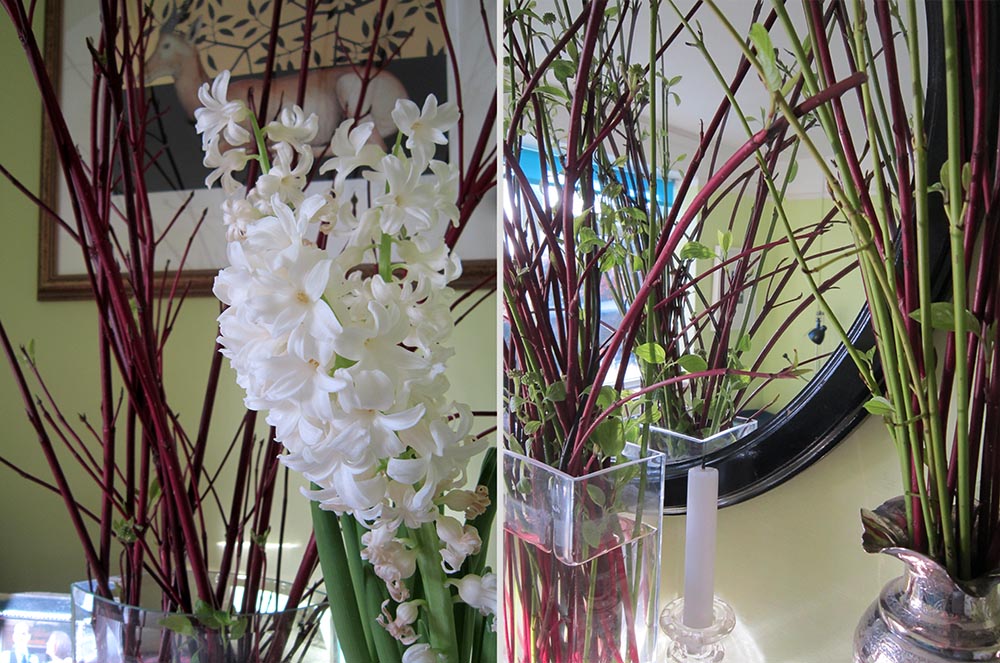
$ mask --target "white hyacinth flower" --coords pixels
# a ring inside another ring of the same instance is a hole
[[[442,566],[447,573],[453,573],[457,572],[468,556],[478,553],[481,547],[481,541],[477,530],[470,526],[464,526],[456,519],[450,516],[438,515],[436,524],[438,536],[446,546],[441,550]]]
[[[388,412],[396,407],[394,395],[393,380],[385,373],[375,370],[361,370],[353,373],[338,370],[338,375],[354,377],[352,387],[338,392],[338,399],[343,411],[338,422],[344,431],[350,431],[357,446],[364,446],[381,458],[391,458],[403,453],[405,448],[396,433],[414,426],[424,415],[425,407],[422,403],[400,411]]]
[[[309,326],[308,333],[325,336],[324,344],[329,345],[333,354],[330,338],[340,333],[342,329],[331,309],[322,297],[329,279],[332,261],[321,251],[310,251],[297,255],[295,259],[283,259],[276,262],[280,269],[273,272],[257,272],[252,279],[253,295],[246,301],[262,324],[276,336],[287,334],[304,323]]]
[[[242,148],[231,148],[222,153],[219,148],[220,137],[216,134],[207,145],[203,164],[208,168],[214,169],[205,179],[206,188],[211,188],[214,183],[221,179],[221,184],[225,192],[230,195],[236,193],[243,185],[234,179],[233,173],[242,171],[248,161],[256,157],[247,154],[246,150]]]
[[[436,218],[435,205],[435,182],[421,177],[423,170],[421,165],[409,159],[401,159],[393,155],[387,155],[379,163],[375,172],[365,174],[365,178],[372,182],[377,191],[385,188],[385,192],[375,196],[374,205],[380,212],[380,224],[382,231],[390,235],[396,235],[403,227],[411,234],[430,230],[433,226]]]
[[[318,117],[312,113],[307,115],[301,107],[294,105],[282,109],[277,120],[271,122],[266,126],[265,131],[267,138],[275,143],[284,143],[294,145],[309,145],[315,138],[318,131]]]
[[[399,539],[394,538],[392,531],[385,527],[378,527],[362,535],[361,542],[365,547],[361,552],[362,559],[369,561],[373,566],[377,575],[386,582],[391,595],[396,602],[405,601],[409,593],[402,581],[412,576],[416,569],[416,552],[406,548]]]
[[[473,574],[468,574],[459,579],[450,579],[446,581],[447,585],[456,587],[460,598],[463,602],[478,610],[484,615],[495,615],[497,606],[497,575],[491,572],[481,576]]]
[[[343,331],[334,340],[336,350],[339,355],[356,362],[360,368],[378,370],[388,375],[395,375],[400,370],[426,370],[427,366],[426,360],[400,346],[409,333],[408,319],[400,309],[398,303],[390,301],[382,302],[371,300],[359,313],[365,317],[355,321],[344,321]]]
[[[278,195],[271,197],[270,205],[274,215],[264,217],[255,222],[248,230],[243,245],[246,252],[266,263],[259,266],[263,272],[279,272],[283,259],[294,261],[303,251],[304,247],[311,246],[310,227],[316,216],[327,205],[327,200],[321,195],[310,196],[295,208],[284,203]],[[319,252],[323,257],[327,257],[324,252]]]
[[[390,481],[388,491],[388,496],[393,505],[382,508],[381,520],[388,527],[396,528],[403,525],[412,530],[419,528],[424,523],[433,522],[437,514],[433,500],[433,485],[428,483],[418,491],[414,489],[413,484]]]
[[[486,486],[480,485],[473,491],[457,489],[450,491],[442,497],[436,501],[456,511],[464,512],[467,520],[473,519],[484,513],[490,504],[489,490]]]
[[[302,492],[324,509],[353,516],[371,530],[363,535],[361,557],[369,561],[397,605],[394,618],[387,600],[377,621],[407,648],[404,663],[437,663],[441,654],[417,641],[418,602],[408,602],[407,580],[417,572],[414,543],[395,534],[400,527],[415,530],[435,522],[442,568],[451,574],[482,547],[477,530],[439,512],[443,504],[474,519],[489,505],[488,493],[461,490],[470,458],[488,444],[469,435],[472,419],[469,408],[449,400],[445,363],[454,352],[446,343],[454,325],[452,279],[461,273],[460,263],[443,241],[443,230],[458,219],[458,168],[432,159],[437,146],[446,144],[445,132],[458,120],[458,109],[429,97],[420,110],[411,101],[400,102],[392,115],[406,145],[390,154],[374,144],[386,133],[369,122],[344,121],[330,140],[331,157],[319,171],[336,171],[331,191],[305,195],[318,121],[298,107],[287,108],[256,137],[275,159],[243,196],[234,196],[242,186],[233,176],[256,156],[240,146],[249,140],[250,111],[241,100],[228,100],[229,71],[198,91],[204,105],[196,114],[205,152],[209,188],[218,180],[231,197],[223,206],[229,264],[216,278],[214,292],[228,307],[219,317],[221,348],[235,371],[249,408],[267,412],[266,420],[285,449],[279,461],[316,486]],[[368,206],[356,211],[345,181],[367,168]],[[356,267],[390,257],[392,272],[366,276]],[[319,232],[328,235],[338,248],[329,252],[318,247]]]
[[[227,242],[239,242],[245,239],[248,227],[261,216],[256,208],[245,199],[235,198],[229,198],[222,204],[223,220],[226,227]]]
[[[455,165],[435,160],[429,163],[433,176],[435,199],[435,209],[439,218],[453,225],[457,225],[460,213],[455,201],[458,197],[459,187],[459,173]]]
[[[423,643],[410,646],[402,655],[401,663],[439,663],[443,659],[436,654],[431,648],[429,644]]]
[[[389,600],[382,602],[381,614],[375,619],[392,637],[405,645],[411,645],[419,638],[411,625],[416,621],[419,614],[419,607],[426,603],[420,599],[401,603],[397,606],[395,619],[392,617],[387,608]]]
[[[237,147],[245,144],[251,139],[251,135],[241,124],[249,118],[250,110],[242,100],[227,100],[230,73],[228,70],[223,70],[210,85],[206,82],[198,89],[198,97],[203,107],[195,109],[196,131],[202,135],[203,149],[207,150],[210,143],[221,133],[230,146]]]
[[[313,160],[311,152],[296,152],[290,143],[280,143],[275,147],[276,155],[269,171],[258,178],[256,189],[261,196],[272,199],[276,197],[289,205],[298,206],[303,200],[308,175],[312,168]]]
[[[381,148],[368,143],[374,131],[374,124],[368,121],[352,128],[352,122],[348,121],[340,125],[335,131],[330,143],[330,152],[333,156],[320,166],[319,173],[323,174],[332,170],[336,172],[333,187],[335,191],[340,191],[347,178],[359,168],[365,167],[373,168],[385,154]]]
[[[421,110],[415,103],[407,99],[398,99],[392,113],[392,117],[400,131],[407,136],[406,146],[411,152],[416,160],[426,165],[433,156],[436,146],[448,144],[445,132],[454,126],[459,118],[459,110],[454,103],[449,102],[439,106],[436,96],[432,94],[427,97]]]

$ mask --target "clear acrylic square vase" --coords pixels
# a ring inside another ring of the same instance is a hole
[[[508,663],[646,663],[653,660],[655,649],[665,457],[657,451],[640,452],[639,446],[628,444],[621,461],[577,478],[512,451],[503,452],[503,474],[505,485],[504,522],[504,633]]]

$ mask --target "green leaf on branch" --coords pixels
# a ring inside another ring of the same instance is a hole
[[[124,544],[130,544],[135,542],[138,538],[135,529],[135,521],[133,517],[126,519],[115,519],[113,523],[113,530],[115,537]]]
[[[264,550],[271,530],[269,526],[262,532],[251,532],[251,542],[262,550]]]
[[[158,625],[168,630],[183,636],[192,637],[196,635],[195,629],[190,620],[185,616],[178,614],[172,614],[166,616],[159,620]]]
[[[591,436],[591,440],[601,451],[605,456],[617,456],[624,450],[625,442],[621,420],[617,418],[609,417],[597,426]]]
[[[606,198],[616,198],[622,193],[623,189],[622,185],[618,182],[613,180],[605,184],[601,192],[601,195]],[[615,167],[621,167],[627,162],[627,155],[621,155],[612,165]]]
[[[613,244],[604,252],[599,261],[599,266],[602,273],[624,264],[626,259],[626,251],[620,244]]]
[[[619,394],[612,386],[602,386],[599,392],[596,400],[597,406],[603,410],[608,408],[619,399]]]
[[[717,232],[717,236],[722,255],[726,257],[732,245],[732,238],[733,240],[732,232],[727,230],[722,232],[721,230]]]
[[[939,191],[943,193],[945,204],[949,202],[953,193],[950,189],[950,161],[945,161],[941,167],[939,175],[940,181],[929,187],[929,191]],[[971,169],[970,165],[967,161],[961,168],[961,184],[963,191],[968,189],[971,182]],[[959,220],[951,220],[953,224]]]
[[[151,482],[148,492],[148,508],[151,510],[156,501],[158,500],[161,494],[161,488],[158,479],[154,478]]]
[[[577,246],[578,252],[582,254],[588,253],[603,246],[604,242],[591,227],[583,227],[578,231]]]
[[[525,423],[523,427],[524,433],[527,435],[532,435],[538,431],[542,426],[542,421],[533,420]]]
[[[883,397],[876,396],[872,398],[864,404],[864,408],[871,414],[878,416],[893,416],[895,411],[890,401]]]
[[[749,375],[741,374],[735,374],[727,376],[726,381],[730,383],[738,389],[741,389],[749,385],[751,381],[751,377]]]
[[[623,220],[633,222],[643,223],[647,220],[647,216],[644,210],[631,206],[629,207],[625,207],[620,210]]]
[[[537,85],[534,91],[537,94],[547,96],[556,101],[569,101],[569,95],[561,88],[551,85]]]
[[[739,339],[736,345],[736,350],[739,352],[749,352],[752,347],[751,342],[751,338],[749,334],[744,333]]]
[[[194,616],[206,627],[213,630],[218,630],[223,624],[223,620],[220,619],[216,611],[206,602],[199,599],[195,605]]]
[[[241,617],[232,621],[230,631],[230,638],[234,640],[238,640],[242,638],[248,629],[249,623],[249,619],[246,617]]]
[[[650,342],[636,346],[634,353],[638,358],[647,364],[651,364],[658,365],[664,363],[666,359],[666,353],[664,349],[660,344],[654,342]]]
[[[930,325],[935,329],[956,332],[957,328],[953,305],[949,302],[933,302],[931,306],[931,316]],[[966,331],[979,334],[980,323],[967,308],[963,313],[962,327]],[[922,311],[918,309],[910,313],[910,317],[920,323],[924,324]]]
[[[602,544],[602,531],[600,525],[593,519],[584,519],[579,530],[586,546],[585,553],[588,554],[594,550],[600,549]]]
[[[763,81],[769,90],[773,92],[781,89],[781,73],[777,65],[775,50],[770,36],[766,28],[761,23],[754,23],[751,27],[749,37],[757,52],[758,60],[761,66]]]
[[[606,497],[603,491],[597,486],[593,484],[587,484],[586,487],[587,492],[590,499],[593,503],[600,507],[604,507],[606,504]]]
[[[545,392],[544,398],[549,401],[558,402],[565,400],[567,395],[565,382],[561,380],[548,386]]]
[[[706,371],[708,367],[707,361],[699,355],[693,354],[688,354],[678,358],[677,362],[687,373],[698,373]]]
[[[563,59],[558,59],[552,62],[551,67],[556,79],[565,84],[567,80],[575,75],[577,70],[576,66],[572,61]]]
[[[706,259],[714,257],[714,253],[708,246],[696,241],[689,241],[680,251],[680,257],[685,260],[692,259]]]

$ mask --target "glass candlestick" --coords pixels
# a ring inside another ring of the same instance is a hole
[[[689,627],[684,624],[684,598],[678,598],[668,604],[660,614],[660,627],[670,640],[667,650],[667,660],[678,663],[712,662],[716,663],[724,660],[725,652],[722,642],[734,629],[736,621],[733,609],[724,601],[715,596],[713,604],[713,619],[711,624],[704,628]]]

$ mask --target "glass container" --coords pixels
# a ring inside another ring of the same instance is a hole
[[[577,478],[517,453],[505,451],[503,457],[505,490],[504,515],[504,624],[509,663],[645,663],[653,660],[656,644],[664,465],[664,455],[652,450],[642,454],[639,447],[628,443],[619,461]]]

